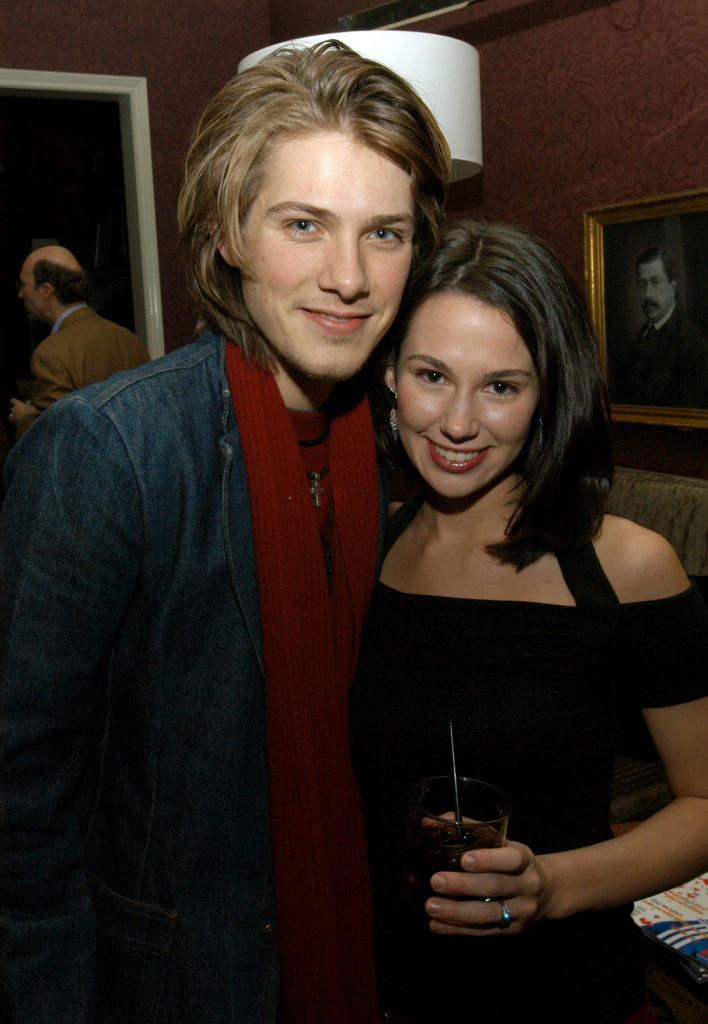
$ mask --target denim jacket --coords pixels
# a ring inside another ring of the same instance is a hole
[[[0,1018],[19,1024],[254,1024],[275,1021],[278,975],[264,724],[263,674],[250,506],[237,429],[225,373],[223,339],[208,334],[173,354],[70,396],[43,413],[8,459],[3,515],[2,708],[0,739],[5,758],[0,777],[4,835],[0,876]]]

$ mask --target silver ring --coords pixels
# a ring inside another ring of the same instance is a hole
[[[500,898],[487,897],[483,898],[483,902],[498,902],[501,910],[501,918],[497,926],[501,929],[507,928],[511,923],[513,919],[513,916],[508,905],[505,900]]]
[[[511,924],[513,917],[508,905],[504,899],[499,899],[498,901],[500,906],[501,914],[501,919],[498,925],[499,929],[505,929]]]

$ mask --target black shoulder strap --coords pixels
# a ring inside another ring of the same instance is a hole
[[[574,598],[580,614],[578,619],[579,641],[583,652],[584,672],[589,685],[605,691],[608,702],[615,708],[617,732],[613,741],[621,746],[627,746],[626,734],[636,729],[637,711],[628,709],[618,667],[622,659],[622,626],[621,605],[603,570],[592,543],[588,543],[575,551],[558,554],[558,560],[564,579]]]
[[[387,522],[384,540],[383,558],[385,558],[392,546],[412,521],[419,510],[422,503],[422,494],[417,494],[408,500],[394,512]]]
[[[565,581],[575,600],[578,607],[606,605],[617,606],[619,601],[601,566],[594,547],[590,542],[578,549],[556,555]]]

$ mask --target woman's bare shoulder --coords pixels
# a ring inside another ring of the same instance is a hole
[[[629,520],[607,514],[603,520],[601,530],[594,542],[599,561],[621,603],[659,599],[674,596],[687,589],[689,582],[681,563],[673,548],[664,537]]]

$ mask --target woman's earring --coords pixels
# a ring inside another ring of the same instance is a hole
[[[397,392],[392,389],[390,389],[393,396],[394,403],[389,414],[389,422],[394,444],[398,439],[398,431],[397,400]]]
[[[541,416],[539,416],[537,430],[537,449],[539,453],[543,450],[543,420]]]

